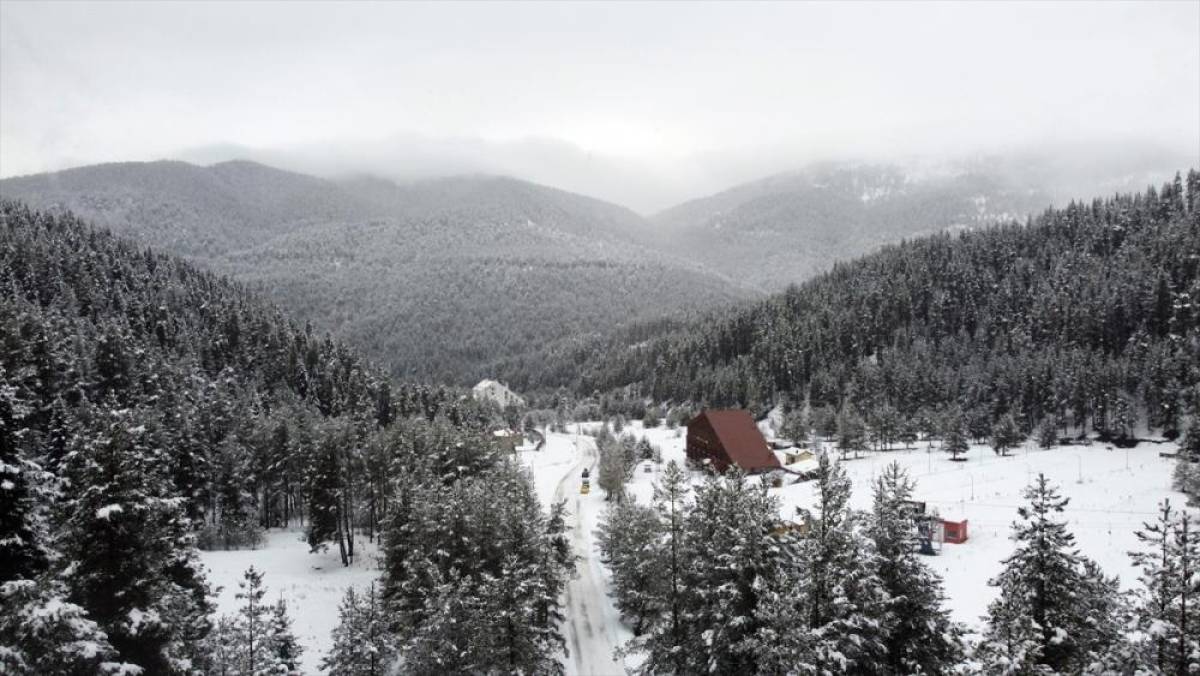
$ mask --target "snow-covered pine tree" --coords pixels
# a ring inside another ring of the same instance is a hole
[[[0,673],[11,674],[114,675],[132,673],[136,666],[120,662],[104,631],[88,617],[83,608],[66,600],[66,589],[53,578],[47,576],[39,580],[17,579],[0,583],[0,668]]]
[[[809,417],[803,408],[796,408],[784,415],[781,427],[779,431],[780,435],[798,445],[802,445],[807,442],[811,425]]]
[[[640,636],[661,610],[656,602],[665,595],[659,587],[663,581],[663,552],[659,546],[662,538],[662,523],[657,510],[629,499],[610,506],[601,523],[597,535],[602,559],[612,573],[612,582],[618,610],[633,623],[634,636]]]
[[[1053,416],[1046,416],[1042,421],[1037,430],[1037,438],[1039,447],[1043,449],[1047,449],[1055,447],[1058,443],[1059,437],[1058,428],[1059,426],[1057,418]]]
[[[299,661],[304,649],[299,643],[292,630],[292,621],[289,614],[286,601],[281,597],[271,608],[268,624],[266,638],[269,661],[275,670],[269,673],[290,676],[298,676],[300,672]]]
[[[852,407],[848,405],[837,415],[837,444],[844,458],[852,451],[856,454],[866,446],[866,429],[864,421]]]
[[[214,489],[217,503],[215,533],[218,546],[225,549],[252,548],[260,544],[263,537],[258,518],[257,493],[252,489],[255,479],[251,464],[251,458],[244,445],[233,435],[229,435],[217,450],[216,467],[217,472]]]
[[[758,653],[753,640],[760,628],[759,589],[778,574],[779,552],[773,532],[779,524],[778,503],[761,482],[749,480],[734,467],[723,475],[711,475],[695,491],[694,504],[684,521],[686,532],[681,600],[683,624],[682,635],[687,637],[683,654],[683,671],[687,673],[757,673]]]
[[[1009,450],[1015,447],[1024,441],[1025,437],[1012,414],[1005,414],[993,425],[991,435],[991,444],[996,455],[1005,456]]]
[[[685,520],[689,507],[689,488],[686,474],[673,459],[667,463],[660,480],[654,487],[653,502],[662,524],[662,534],[657,547],[662,553],[662,575],[659,598],[651,600],[651,604],[660,608],[661,618],[651,623],[647,634],[631,642],[629,648],[642,651],[647,655],[642,668],[642,673],[686,673],[684,653],[689,643],[685,628],[683,596],[685,591],[684,570],[688,563],[685,550],[686,529]]]
[[[235,620],[235,634],[238,648],[237,653],[237,662],[240,672],[252,676],[257,676],[273,665],[268,637],[270,624],[270,606],[263,601],[266,591],[263,585],[263,575],[252,566],[243,573],[243,580],[238,582],[239,590],[234,596],[240,603]]]
[[[332,676],[384,676],[389,673],[396,658],[395,638],[388,626],[388,619],[373,581],[362,595],[357,593],[353,587],[348,588],[339,607],[340,622],[333,632],[333,645],[329,654],[322,659],[321,668]]]
[[[1096,569],[1089,569],[1075,548],[1073,536],[1058,517],[1068,503],[1042,474],[1023,492],[1028,505],[1019,509],[1020,521],[1014,523],[1012,538],[1017,548],[1004,562],[1004,570],[989,583],[1000,588],[1000,595],[989,607],[986,629],[976,655],[988,674],[1015,674],[1033,671],[1077,672],[1092,662],[1092,654],[1103,652],[1109,646],[1097,644],[1107,640],[1092,626],[1090,614],[1098,603],[1094,596],[1109,588],[1108,582],[1096,580]]]
[[[1164,674],[1191,673],[1200,669],[1200,614],[1195,607],[1200,601],[1200,532],[1187,513],[1173,510],[1168,500],[1161,502],[1157,521],[1145,524],[1136,534],[1143,548],[1130,554],[1132,561],[1141,569],[1141,587],[1136,594],[1133,625],[1129,640],[1115,648],[1111,659],[1152,667]]]
[[[340,449],[341,441],[332,430],[327,430],[320,440],[312,449],[306,472],[306,478],[309,515],[309,523],[306,533],[307,541],[312,551],[323,551],[330,542],[336,542],[343,565],[348,566],[349,560],[343,528],[342,502],[344,489],[342,460]]]
[[[849,510],[850,482],[843,468],[821,452],[815,479],[816,513],[802,515],[807,528],[784,549],[789,551],[776,585],[766,593],[760,616],[768,631],[763,634],[770,640],[759,640],[759,652],[767,672],[795,672],[807,674],[843,673],[870,674],[886,672],[886,647],[883,641],[891,630],[885,590],[876,571],[879,567],[873,544],[863,531],[861,517]]]
[[[38,464],[25,457],[18,442],[18,423],[28,412],[28,406],[19,395],[16,387],[9,384],[4,369],[0,364],[0,583],[12,580],[32,578],[48,566],[48,555],[44,517],[40,506],[48,501],[37,499],[38,484],[42,471]]]
[[[963,657],[962,629],[952,621],[949,611],[943,606],[945,599],[941,578],[920,561],[914,516],[907,502],[912,499],[915,483],[897,463],[892,462],[875,481],[873,513],[867,531],[875,545],[878,576],[888,597],[886,604],[890,628],[886,638],[886,662],[892,673],[915,674],[940,674],[949,672]]]
[[[486,665],[504,665],[507,671],[541,673],[558,668],[554,657],[565,644],[559,629],[561,592],[572,563],[562,533],[561,511],[549,524],[525,471],[504,462],[483,475],[459,478],[451,485],[418,483],[401,488],[408,496],[398,495],[385,538],[384,579],[406,666],[455,671],[476,669]]]
[[[167,474],[169,464],[165,449],[158,443],[154,417],[149,412],[119,408],[98,419],[81,450],[67,457],[66,473],[71,486],[61,504],[64,514],[58,540],[64,561],[71,562],[62,572],[71,601],[83,607],[105,633],[122,659],[155,674],[182,668],[193,653],[189,646],[202,639],[206,628],[203,618],[209,613],[208,590],[196,553],[194,536]]]
[[[966,426],[961,411],[957,409],[952,409],[945,416],[942,422],[942,446],[945,451],[951,454],[951,458],[956,460],[967,453],[969,449]]]

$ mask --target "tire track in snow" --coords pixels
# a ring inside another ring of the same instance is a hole
[[[619,617],[608,596],[606,577],[595,546],[593,531],[605,502],[598,491],[585,496],[576,492],[573,500],[575,509],[568,517],[574,519],[570,532],[573,551],[578,557],[575,576],[568,582],[565,593],[566,620],[563,627],[572,653],[565,663],[567,676],[625,674],[624,665],[614,660],[613,655],[621,643],[613,628],[619,625]],[[555,501],[567,500],[568,491],[579,491],[582,470],[586,467],[594,478],[598,459],[595,443],[590,437],[580,435],[574,438],[577,462],[560,480],[555,493]]]

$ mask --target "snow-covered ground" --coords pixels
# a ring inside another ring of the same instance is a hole
[[[923,442],[915,449],[863,453],[861,458],[847,460],[844,465],[853,484],[852,506],[865,510],[871,506],[873,478],[888,464],[896,460],[917,482],[916,497],[949,520],[968,520],[968,542],[958,545],[945,543],[939,556],[926,558],[927,563],[943,576],[950,605],[957,619],[976,626],[997,591],[986,583],[1001,570],[1002,560],[1011,553],[1010,529],[1022,502],[1021,491],[1039,473],[1044,473],[1070,501],[1064,514],[1081,552],[1097,561],[1109,575],[1118,575],[1126,589],[1138,584],[1127,553],[1138,548],[1135,530],[1154,517],[1157,504],[1165,498],[1182,508],[1186,497],[1170,488],[1174,460],[1160,457],[1159,452],[1177,450],[1174,444],[1143,443],[1128,451],[1097,444],[1040,450],[1031,442],[1001,459],[986,445],[972,445],[965,462],[954,462],[935,445],[930,451]],[[685,431],[662,427],[646,430],[636,420],[623,430],[662,448],[664,461],[684,462]],[[780,499],[783,518],[794,518],[795,508],[814,505],[812,483],[801,483],[770,490]],[[649,501],[660,467],[644,461],[636,470],[628,491],[640,501]],[[703,480],[701,475],[693,473],[694,482]],[[652,473],[642,471],[648,463]]]
[[[267,533],[266,540],[259,549],[247,550],[201,552],[201,560],[208,569],[209,584],[222,587],[217,597],[216,615],[236,613],[238,606],[236,596],[244,571],[252,565],[264,574],[264,584],[267,590],[266,599],[273,603],[281,596],[286,600],[296,636],[305,651],[302,657],[304,674],[319,674],[318,665],[332,645],[332,631],[338,623],[338,606],[348,586],[363,588],[379,576],[378,547],[360,536],[355,539],[356,559],[350,567],[342,566],[337,549],[333,548],[322,553],[310,554],[300,529],[285,530],[273,529]]]

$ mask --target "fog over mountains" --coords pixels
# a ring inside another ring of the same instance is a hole
[[[1097,152],[1097,161],[1071,166],[1020,156],[910,165],[827,162],[749,182],[645,216],[615,204],[514,178],[480,174],[398,181],[360,172],[324,179],[241,160],[199,166],[179,161],[105,164],[0,181],[0,194],[40,208],[65,209],[157,249],[177,253],[256,286],[297,317],[355,343],[395,375],[415,379],[466,382],[489,373],[489,364],[536,352],[550,344],[602,336],[632,322],[677,317],[777,291],[887,243],[949,229],[977,228],[1038,213],[1078,185],[1093,185],[1092,195],[1129,183],[1144,184],[1168,175],[1172,152],[1125,155]]]

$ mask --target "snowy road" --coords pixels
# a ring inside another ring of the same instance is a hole
[[[576,576],[568,583],[565,596],[566,621],[564,626],[568,651],[565,666],[567,675],[604,675],[625,673],[624,663],[613,660],[614,650],[629,637],[629,632],[621,625],[618,614],[607,594],[608,585],[605,570],[595,547],[594,533],[604,509],[603,493],[597,489],[585,496],[579,493],[582,469],[589,468],[592,478],[596,476],[597,450],[592,437],[556,434],[556,442],[574,444],[577,461],[560,480],[554,495],[555,501],[567,500],[567,523],[574,551],[579,557]]]

